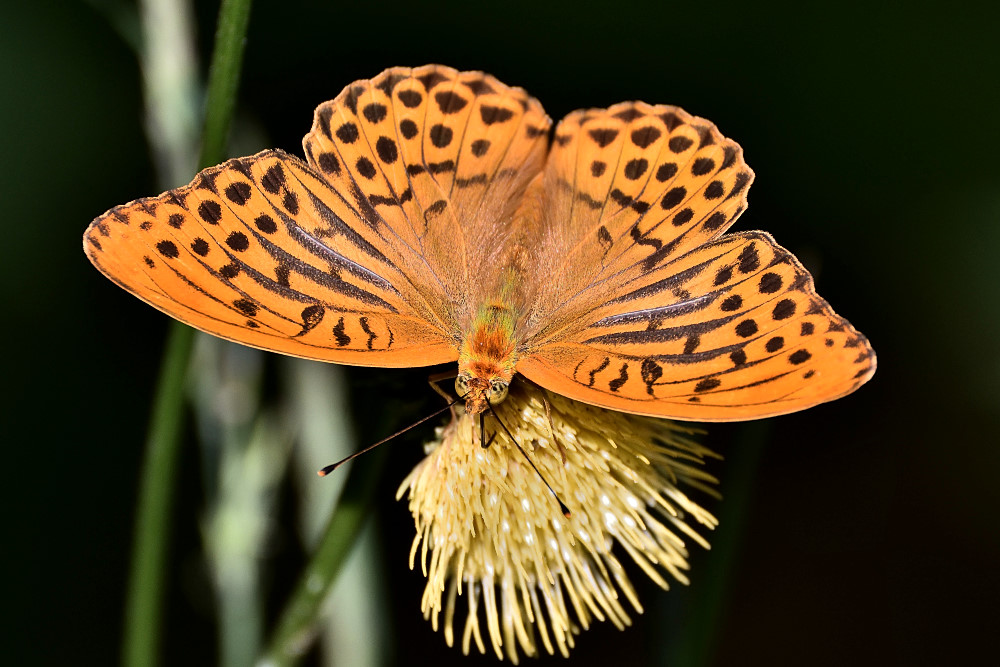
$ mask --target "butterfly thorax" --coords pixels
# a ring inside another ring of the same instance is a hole
[[[511,281],[505,280],[504,286],[497,297],[488,300],[478,308],[469,330],[463,338],[459,358],[459,373],[456,383],[456,389],[465,399],[467,413],[474,415],[486,411],[488,403],[499,404],[506,396],[508,386],[513,376],[516,362],[516,349],[515,328],[516,314],[511,297]]]

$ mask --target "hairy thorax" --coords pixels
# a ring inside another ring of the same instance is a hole
[[[516,362],[515,313],[508,299],[503,295],[480,306],[469,331],[464,337],[459,356],[459,377],[455,387],[465,399],[467,413],[475,415],[485,411],[488,403],[497,404],[506,396],[506,390],[513,376]]]

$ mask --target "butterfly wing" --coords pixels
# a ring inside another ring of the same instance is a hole
[[[537,301],[542,325],[527,334],[526,352],[516,370],[543,387],[578,400],[618,410],[658,416],[707,421],[759,418],[794,411],[847,394],[871,378],[876,357],[866,339],[816,294],[810,274],[765,232],[721,235],[746,206],[746,191],[753,177],[737,145],[721,136],[711,124],[672,107],[626,104],[603,111],[578,112],[559,125],[546,172],[546,199],[542,208],[548,224],[574,241],[553,278],[564,298],[544,293]]]
[[[205,170],[187,186],[111,209],[92,223],[84,236],[84,248],[91,261],[113,281],[167,314],[204,331],[251,346],[312,359],[371,366],[417,366],[456,360],[467,289],[463,289],[474,254],[465,247],[478,226],[491,224],[484,210],[506,215],[497,201],[512,201],[543,163],[548,121],[537,102],[483,74],[430,66],[413,70],[394,68],[369,81],[358,81],[316,111],[313,128],[304,141],[308,163],[279,151],[267,151]]]
[[[351,178],[343,186],[356,193],[376,223],[379,234],[414,251],[404,258],[415,289],[437,311],[443,311],[464,331],[496,272],[495,257],[506,240],[515,208],[527,186],[544,165],[550,121],[539,103],[519,88],[512,88],[481,72],[461,72],[445,67],[433,65],[413,69],[393,67],[372,80],[352,84],[339,99],[317,108],[313,129],[303,142],[308,161],[336,182],[347,171]]]
[[[202,171],[191,184],[155,198],[142,199],[110,210],[91,224],[84,237],[84,248],[93,263],[113,281],[163,312],[203,331],[251,346],[301,357],[362,365],[403,366],[439,363],[456,357],[445,327],[409,305],[400,286],[406,279],[373,230],[353,223],[357,213],[351,202],[340,199],[327,183],[297,158],[275,151],[268,151]]]
[[[709,121],[693,117],[677,107],[626,102],[604,110],[574,111],[558,125],[545,170],[542,226],[548,237],[535,264],[546,268],[539,279],[552,285],[541,292],[533,309],[543,314],[543,330],[529,332],[529,336],[551,337],[563,326],[572,325],[603,295],[619,290],[628,282],[639,280],[652,269],[722,234],[746,207],[746,194],[753,177],[737,144],[724,138]]]

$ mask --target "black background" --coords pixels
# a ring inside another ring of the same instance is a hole
[[[998,11],[994,3],[595,3],[334,3],[320,8],[300,0],[254,6],[238,113],[265,130],[267,146],[298,153],[315,106],[355,79],[371,77],[387,66],[435,63],[486,71],[537,96],[554,120],[579,107],[599,107],[630,99],[677,104],[712,121],[741,144],[757,176],[747,210],[734,229],[766,229],[814,270],[820,293],[869,337],[880,357],[874,380],[851,397],[751,428],[711,427],[706,441],[736,465],[741,444],[760,434],[765,440],[750,492],[740,500],[739,551],[715,634],[713,664],[962,664],[993,645],[1000,583],[1000,532],[997,528],[1000,412],[1000,161]],[[0,233],[4,395],[4,601],[7,644],[31,663],[106,664],[117,659],[140,451],[168,319],[111,285],[90,266],[79,247],[82,230],[109,206],[158,191],[143,133],[139,65],[95,3],[7,3],[0,27]],[[466,664],[419,615],[420,575],[405,569],[412,524],[404,504],[391,501],[398,480],[420,458],[419,437],[395,445],[379,508],[383,558],[393,590],[388,623],[400,663],[415,657]],[[171,662],[210,662],[214,654],[212,621],[185,594],[180,564],[198,558],[196,456],[188,446],[173,548],[166,649]],[[671,595],[641,587],[650,611],[627,633],[604,627],[580,636],[573,663],[655,662],[675,610]],[[358,391],[423,393],[423,372],[352,372]],[[198,5],[200,54],[207,61],[217,4]],[[296,574],[292,555],[274,573],[275,600]],[[686,595],[699,594],[698,559]],[[718,467],[723,494],[732,468]]]

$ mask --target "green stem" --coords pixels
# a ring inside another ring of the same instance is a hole
[[[170,329],[157,386],[142,469],[126,608],[123,665],[157,665],[162,612],[161,602],[175,483],[179,459],[182,424],[184,381],[194,338],[192,329],[175,323]]]
[[[216,164],[222,160],[234,110],[242,65],[252,0],[222,0],[215,40],[215,46],[210,67],[202,148],[200,158],[200,169]]]
[[[158,380],[141,476],[127,596],[122,658],[124,665],[159,665],[159,648],[162,624],[165,565],[170,536],[170,525],[180,452],[184,398],[184,383],[194,339],[194,330],[175,322],[170,330]],[[201,167],[221,161],[233,110],[242,60],[251,0],[222,0],[207,97],[208,111],[204,128]]]
[[[377,450],[354,461],[343,491],[315,553],[303,572],[282,612],[276,629],[260,664],[284,666],[295,664],[309,648],[315,635],[315,627],[322,605],[364,524],[385,458],[385,452]]]

